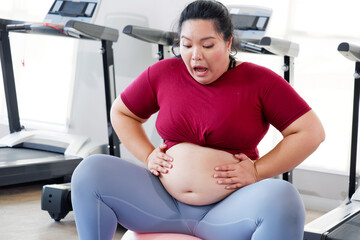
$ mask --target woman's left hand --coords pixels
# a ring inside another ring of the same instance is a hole
[[[257,182],[257,172],[256,167],[253,161],[243,153],[233,155],[240,161],[238,163],[228,164],[223,165],[215,167],[215,171],[214,178],[220,179],[216,182],[221,185],[225,185],[225,189],[231,190],[235,190],[250,184]]]

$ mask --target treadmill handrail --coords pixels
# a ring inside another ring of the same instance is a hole
[[[360,62],[360,46],[353,44],[351,44],[347,42],[344,42],[340,43],[337,50],[346,58],[352,61]]]
[[[297,43],[286,40],[266,36],[261,39],[258,45],[264,48],[270,52],[275,54],[276,55],[293,57],[297,57],[299,53],[299,44]]]
[[[260,40],[259,44],[250,43],[234,37],[233,42],[233,47],[240,50],[247,52],[266,54],[272,54],[282,56],[297,57],[299,53],[299,44],[287,40],[279,39],[271,37],[264,37]],[[168,32],[162,30],[146,27],[132,25],[128,25],[123,29],[123,33],[137,39],[142,40],[146,42],[153,43],[165,46],[169,46],[174,44],[175,39],[178,37],[177,33],[168,31]]]
[[[51,35],[70,37],[90,39],[97,40],[102,40],[114,42],[118,41],[119,34],[118,30],[113,28],[88,23],[75,20],[71,20],[67,21],[65,25],[59,24],[50,23],[42,22],[37,23],[35,22],[25,22],[15,21],[0,19],[0,24],[4,24],[6,31],[12,32],[16,32]]]
[[[173,45],[174,42],[177,37],[177,33],[173,32],[167,32],[162,30],[145,27],[132,25],[128,25],[123,29],[123,33],[132,37],[151,43],[153,43],[165,46],[169,46]]]
[[[71,32],[75,32],[88,37],[100,40],[104,40],[108,41],[115,42],[118,40],[119,34],[118,30],[116,29],[88,23],[75,20],[69,20],[65,25],[65,29],[71,36]]]

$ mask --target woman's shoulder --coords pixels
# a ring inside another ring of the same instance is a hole
[[[250,62],[241,62],[238,66],[240,70],[241,67],[241,70],[246,71],[250,73],[260,74],[269,73],[275,73],[275,72],[268,68],[264,66],[260,65]]]
[[[149,67],[147,71],[148,80],[151,85],[155,87],[158,86],[162,86],[164,82],[164,81],[168,84],[174,80],[175,79],[183,78],[186,74],[187,69],[181,58],[174,57],[172,58],[167,58],[159,61]]]
[[[164,71],[173,70],[174,68],[178,68],[184,66],[182,59],[178,57],[170,57],[172,58],[167,58],[159,61],[150,66],[150,69],[153,71]]]
[[[269,68],[268,68],[264,66],[249,62],[243,62],[237,67],[239,67],[239,71],[241,71],[246,74],[247,77],[253,80],[261,81],[265,81],[269,83],[273,81],[282,81],[284,80],[282,76],[281,76],[277,73]]]

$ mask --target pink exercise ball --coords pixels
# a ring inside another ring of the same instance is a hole
[[[132,231],[129,230],[125,232],[125,233],[121,239],[122,240],[200,240],[202,239],[192,236],[183,234],[171,233],[136,233]]]

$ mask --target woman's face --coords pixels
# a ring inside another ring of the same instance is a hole
[[[209,84],[217,80],[223,73],[227,71],[229,63],[229,57],[231,46],[231,41],[225,42],[221,34],[216,31],[214,24],[212,20],[199,20],[188,20],[183,23],[180,38],[180,54],[189,72],[194,79],[201,84]]]

